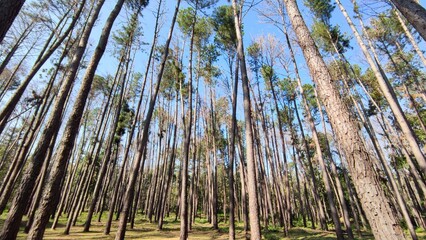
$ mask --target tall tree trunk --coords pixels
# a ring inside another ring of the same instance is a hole
[[[27,38],[34,28],[35,24],[35,22],[30,22],[32,23],[29,23],[13,45],[11,49],[10,49],[0,65],[0,74],[3,73],[3,72],[7,65],[26,38]],[[1,87],[0,88],[0,96],[2,96],[3,91],[7,89],[7,88],[3,86]],[[30,51],[32,48],[31,46]]]
[[[196,198],[197,185],[196,178],[198,178],[197,169],[197,157],[198,159],[197,153],[199,152],[199,148],[197,148],[197,140],[198,118],[199,106],[198,102],[199,98],[199,84],[200,76],[196,74],[196,78],[195,103],[195,111],[193,111],[193,116],[194,128],[193,135],[194,133],[193,139],[194,145],[192,149],[192,175],[190,188],[189,201],[189,211],[188,216],[189,220],[189,230],[192,230],[192,224],[194,223],[195,217],[197,213],[197,209],[195,208],[196,204]],[[198,53],[197,67],[197,71],[200,70],[200,53]]]
[[[340,222],[335,205],[334,200],[333,193],[332,195],[330,180],[327,175],[327,169],[325,165],[325,161],[322,152],[315,124],[308,104],[306,98],[300,78],[294,56],[293,50],[291,50],[292,60],[293,58],[293,63],[296,69],[297,81],[302,99],[302,103],[304,107],[305,111],[307,115],[305,120],[311,128],[312,134],[312,138],[315,144],[316,153],[321,167],[323,180],[332,217],[335,227],[336,234],[338,239],[343,239],[343,234]],[[294,100],[295,108],[297,107]],[[350,234],[351,239],[354,237]],[[291,46],[290,44],[287,45]]]
[[[217,177],[218,179],[217,170],[217,154],[216,143],[217,145],[216,136],[216,128],[217,124],[216,119],[215,105],[216,93],[213,89],[212,85],[209,86],[210,94],[210,115],[211,139],[211,146],[212,146],[211,150],[212,154],[213,162],[211,169],[212,174],[211,177],[211,189],[210,193],[211,201],[211,205],[212,221],[213,229],[218,230],[218,192]],[[209,153],[210,155],[210,150]]]
[[[322,111],[322,107],[315,91],[317,105],[318,105],[320,115],[323,129],[325,134],[326,149],[325,149],[327,154],[330,158],[331,169],[335,179],[337,191],[337,195],[339,199],[342,210],[344,222],[346,227],[346,231],[349,239],[354,239],[354,238],[351,226],[349,213],[344,196],[343,188],[341,184],[341,182],[338,176],[337,168],[332,155],[329,143],[327,136],[327,130],[325,122],[324,115]]]
[[[258,193],[256,175],[254,148],[252,116],[249,85],[249,81],[247,73],[246,62],[242,34],[241,11],[240,6],[237,2],[237,0],[233,0],[232,3],[234,14],[234,21],[237,39],[237,46],[238,60],[240,63],[241,76],[242,80],[244,111],[245,127],[246,147],[247,167],[247,171],[249,202],[250,235],[252,239],[261,239],[261,234],[259,218]]]
[[[84,8],[86,0],[83,0],[80,5],[78,9],[73,16],[71,22],[66,29],[63,34],[58,37],[50,47],[48,46],[53,37],[55,36],[62,22],[65,21],[71,9],[67,12],[64,15],[57,24],[56,29],[54,29],[49,37],[49,39],[46,43],[36,61],[36,62],[28,74],[16,90],[12,96],[1,111],[0,114],[0,134],[2,133],[7,123],[9,118],[29,84],[34,77],[40,69],[44,64],[52,55],[63,42],[64,40],[68,38],[70,33],[73,31],[76,24]]]
[[[44,163],[50,141],[58,131],[60,126],[61,121],[57,121],[60,119],[64,109],[65,103],[76,75],[80,61],[84,51],[91,30],[88,26],[87,39],[82,37],[79,47],[79,51],[74,55],[70,65],[70,71],[62,84],[58,94],[59,98],[55,100],[55,105],[43,132],[39,140],[39,143],[36,148],[33,155],[29,160],[29,164],[22,179],[18,192],[15,197],[0,235],[0,239],[14,239],[19,230],[19,225],[29,200],[28,196],[32,191],[36,179]],[[93,25],[97,17],[95,13],[91,22]],[[80,13],[85,3],[84,0],[80,6]],[[99,11],[102,5],[100,4]]]
[[[413,26],[418,32],[422,38],[426,41],[426,9],[419,4],[417,0],[390,0],[404,16]]]
[[[92,202],[89,208],[85,224],[84,225],[84,232],[88,232],[90,228],[92,218],[96,204],[98,200],[102,185],[103,185],[106,172],[108,166],[111,159],[115,136],[118,125],[123,101],[125,96],[124,92],[128,75],[129,67],[130,60],[131,48],[133,44],[133,38],[135,29],[133,27],[130,32],[125,32],[129,35],[125,36],[129,39],[125,44],[122,58],[125,62],[123,72],[119,76],[121,79],[121,84],[117,85],[122,87],[120,87],[120,92],[118,96],[119,100],[118,100],[116,108],[116,112],[113,121],[113,125],[110,130],[110,136],[104,156],[104,159],[101,166],[93,193]],[[129,21],[134,21],[133,19],[138,17],[141,8],[138,8],[132,16],[132,20]]]
[[[192,89],[193,75],[192,77],[193,70],[192,66],[193,60],[193,52],[195,33],[195,26],[197,19],[198,1],[195,1],[195,10],[194,18],[192,23],[192,27],[189,51],[188,78],[188,108],[187,113],[182,115],[184,130],[184,143],[183,148],[182,171],[181,190],[181,194],[180,198],[181,200],[180,209],[181,213],[180,218],[180,240],[186,240],[188,237],[188,231],[189,227],[188,222],[188,188],[187,190],[188,182],[188,170],[190,150],[191,136],[192,127],[193,123],[192,113]],[[188,122],[185,121],[186,115]]]
[[[424,67],[426,67],[426,59],[423,52],[421,50],[414,37],[410,31],[405,23],[405,22],[400,13],[398,10],[394,9],[394,11],[397,17],[398,21],[403,29],[405,34],[413,47],[417,54],[420,58],[422,62]]]
[[[115,239],[118,240],[124,239],[126,229],[127,219],[129,215],[129,211],[132,206],[132,202],[136,183],[142,158],[142,153],[146,147],[148,141],[149,133],[149,128],[153,113],[162,78],[166,61],[168,56],[170,43],[172,38],[173,32],[174,27],[179,9],[180,4],[181,0],[178,0],[177,3],[172,21],[168,37],[166,42],[164,46],[165,51],[164,51],[160,65],[160,68],[157,77],[157,82],[150,100],[148,110],[145,118],[143,130],[138,147],[138,152],[133,162],[132,170],[131,170],[126,190],[125,191],[123,209],[120,215],[120,220],[117,233],[116,234]]]
[[[244,216],[244,229],[246,237],[247,238],[249,238],[248,234],[249,228],[249,216],[247,206],[247,179],[246,168],[244,160],[245,160],[245,156],[243,151],[244,147],[243,149],[241,138],[238,132],[239,132],[238,125],[237,126],[236,132],[237,131],[236,135],[238,143],[237,147],[238,147],[239,158],[240,160],[239,169],[241,185],[241,203],[242,207],[241,208]]]
[[[378,177],[374,171],[373,161],[368,154],[367,150],[363,144],[358,128],[355,122],[352,118],[348,108],[340,97],[338,92],[332,84],[332,79],[327,67],[318,50],[301,15],[295,0],[284,0],[290,20],[308,65],[312,78],[317,85],[318,92],[319,96],[324,104],[332,126],[338,141],[343,150],[359,196],[375,237],[378,239],[404,239],[404,235],[397,219],[394,214],[383,190],[380,185]]]
[[[42,99],[42,103],[38,105],[34,113],[34,117],[27,123],[30,127],[28,129],[25,133],[22,139],[22,143],[20,147],[16,152],[13,161],[9,167],[7,174],[4,177],[3,182],[0,189],[1,194],[0,201],[0,214],[3,212],[9,199],[14,187],[16,180],[21,172],[25,163],[28,159],[27,155],[30,150],[35,138],[40,130],[40,126],[45,118],[46,114],[54,99],[54,97],[51,97],[51,92],[53,84],[59,70],[59,68],[56,68],[56,72],[52,76],[43,94]],[[65,50],[63,54],[59,60],[59,64],[61,63],[62,57],[65,57]]]
[[[37,42],[34,42],[28,49],[24,56],[22,56],[20,61],[15,66],[13,71],[5,82],[4,84],[5,85],[0,87],[0,101],[2,101],[5,96],[6,93],[9,89],[14,81],[17,74],[24,62],[24,61],[28,59],[28,56],[32,51],[37,44]],[[1,70],[0,73],[1,75]]]
[[[25,2],[25,0],[18,0],[14,1],[6,0],[0,0],[0,22],[2,23],[0,26],[0,43],[2,42],[5,36]]]
[[[167,199],[167,198],[172,181],[174,169],[175,156],[176,142],[177,138],[176,138],[178,126],[177,123],[179,113],[178,110],[178,94],[176,91],[175,111],[174,122],[173,137],[172,135],[173,141],[168,158],[167,165],[167,174],[166,178],[167,178],[164,192],[162,200],[162,202],[160,202],[160,209],[159,214],[158,229],[161,230],[163,225],[165,207]]]
[[[302,97],[302,100],[307,116],[305,119],[309,125],[311,129],[312,133],[312,138],[315,144],[316,153],[321,170],[324,184],[331,213],[333,222],[335,226],[336,235],[338,239],[343,239],[343,233],[341,227],[339,217],[335,205],[333,194],[331,188],[330,180],[327,174],[328,169],[327,169],[320,144],[314,121],[307,102],[303,92],[303,89],[300,80],[298,79],[299,86]]]
[[[235,150],[235,138],[237,125],[236,116],[237,103],[238,85],[238,79],[239,63],[240,62],[236,61],[234,82],[232,96],[232,116],[230,134],[230,139],[229,148],[230,146],[229,155],[228,175],[229,183],[229,240],[235,240],[235,214],[234,181],[234,170]]]
[[[272,76],[268,78],[269,83],[271,87],[272,96],[273,96],[275,110],[277,115],[278,127],[281,142],[281,146],[283,151],[284,166],[283,164],[284,178],[285,203],[284,222],[284,231],[285,235],[288,235],[289,226],[287,225],[291,225],[291,218],[290,193],[289,195],[290,190],[289,175],[287,159],[286,152],[286,147],[283,130],[283,125],[282,120],[279,116],[279,111],[278,102],[275,89],[272,80]]]
[[[65,167],[71,151],[74,146],[82,116],[94,77],[95,72],[106,48],[109,37],[113,24],[121,9],[124,3],[124,0],[119,0],[111,12],[104,26],[97,46],[84,75],[80,89],[68,121],[65,127],[64,134],[61,140],[61,144],[56,153],[56,158],[51,170],[51,174],[45,190],[42,202],[40,206],[40,211],[37,215],[34,224],[29,233],[28,238],[31,239],[38,239],[42,237],[50,216],[58,203],[60,192],[58,192],[63,177],[65,173]]]
[[[300,131],[303,143],[302,142],[307,158],[308,162],[309,174],[311,179],[310,183],[312,184],[312,188],[313,198],[315,203],[314,203],[318,209],[319,213],[319,216],[320,226],[322,230],[326,230],[327,229],[326,220],[324,209],[322,206],[318,193],[317,181],[315,177],[314,170],[312,162],[312,157],[309,149],[309,145],[303,129],[303,126],[299,115],[297,106],[295,100],[292,101],[295,105],[294,109],[298,124],[299,124]],[[315,228],[314,220],[312,218],[312,228]]]
[[[302,198],[303,189],[301,187],[298,170],[298,159],[299,157],[297,153],[296,155],[296,151],[295,146],[296,142],[293,142],[293,160],[295,169],[296,185],[297,189],[298,189],[297,193],[297,197],[299,201],[301,210],[303,224],[305,228],[307,227],[306,214],[306,209],[305,204]]]
[[[368,62],[378,82],[379,86],[391,109],[406,139],[421,169],[426,172],[426,160],[420,148],[412,128],[408,122],[404,113],[397,99],[396,95],[385,74],[379,65],[375,65],[378,64],[378,60],[371,57],[370,53],[354,25],[347,12],[345,8],[341,4],[340,0],[335,0],[341,11],[346,19],[354,34],[358,43]],[[374,48],[369,50],[374,53]]]

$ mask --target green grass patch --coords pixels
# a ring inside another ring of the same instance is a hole
[[[111,229],[111,234],[107,235],[103,234],[107,213],[103,215],[100,222],[97,221],[98,217],[94,215],[90,232],[83,232],[83,225],[86,217],[86,213],[82,213],[75,226],[72,227],[68,236],[63,233],[67,220],[65,216],[61,217],[55,230],[51,229],[49,224],[43,239],[58,240],[74,240],[76,239],[93,240],[114,239],[118,224],[118,221],[113,221]],[[158,230],[157,223],[150,223],[143,215],[138,215],[135,220],[135,228],[131,230],[129,224],[126,233],[126,239],[151,239],[155,240],[166,239],[179,239],[180,229],[180,221],[174,221],[174,215],[164,219],[163,230]],[[298,239],[315,240],[332,240],[336,239],[334,232],[301,227],[294,227],[290,229],[289,236],[284,236],[282,227],[270,226],[267,230],[263,229],[262,234],[264,240],[294,240]],[[209,222],[204,218],[197,218],[192,229],[189,233],[189,239],[209,240],[213,240],[217,239],[222,240],[228,239],[229,223],[220,218],[219,225],[219,229],[215,230]],[[246,234],[244,230],[244,224],[241,222],[236,222],[236,239],[242,240],[246,239]],[[21,230],[17,239],[26,239],[27,235],[22,231],[25,226],[26,220],[25,218],[21,225]],[[370,232],[362,232],[362,238],[355,238],[357,239],[370,240],[375,239]],[[420,239],[426,240],[426,231],[423,229],[417,229],[416,231]],[[7,214],[0,215],[0,224],[2,227]]]

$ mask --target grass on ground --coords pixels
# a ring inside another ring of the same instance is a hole
[[[65,217],[61,217],[56,229],[52,230],[49,224],[44,235],[44,239],[57,240],[73,240],[77,239],[92,240],[114,239],[118,221],[113,221],[110,235],[104,235],[103,231],[105,224],[104,218],[100,223],[96,221],[97,217],[93,218],[92,224],[90,232],[83,232],[83,225],[85,217],[85,212],[77,221],[76,226],[72,227],[69,236],[63,233],[67,220]],[[150,239],[154,240],[167,239],[179,239],[180,227],[180,222],[171,217],[165,219],[162,231],[157,230],[157,224],[151,223],[143,216],[139,215],[135,220],[135,228],[126,230],[126,239]],[[282,229],[270,227],[268,230],[262,230],[263,239],[270,240],[286,240],[295,239],[318,240],[331,240],[336,239],[334,232],[317,230],[309,228],[295,227],[290,230],[288,237],[284,237]],[[228,223],[220,222],[218,230],[214,230],[211,225],[207,220],[197,218],[192,230],[189,233],[189,239],[210,240],[221,240],[228,239]],[[236,223],[236,239],[245,239],[245,235],[243,223]],[[362,237],[357,239],[369,240],[374,238],[369,232],[362,232]],[[25,239],[26,235],[23,231],[26,219],[24,219],[18,239]],[[420,239],[426,240],[426,232],[420,228],[417,232]],[[3,226],[6,214],[0,215],[0,226]]]

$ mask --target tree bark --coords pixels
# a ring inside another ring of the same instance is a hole
[[[0,30],[0,43],[2,42],[5,36],[25,2],[25,0],[17,0],[13,1],[7,0],[0,0],[0,23],[1,21]]]
[[[260,240],[261,238],[261,234],[259,218],[258,193],[256,175],[256,167],[254,151],[254,145],[252,125],[252,115],[250,98],[249,81],[247,73],[246,62],[242,34],[241,24],[240,7],[237,3],[237,0],[233,0],[232,3],[234,14],[234,21],[237,39],[237,50],[241,73],[243,93],[245,127],[246,147],[247,167],[247,171],[249,203],[249,211],[250,231],[251,239]]]
[[[55,161],[52,167],[50,177],[44,193],[44,197],[40,206],[40,211],[37,215],[34,224],[29,233],[28,239],[38,239],[43,237],[45,228],[54,209],[55,209],[59,199],[60,194],[59,190],[62,179],[65,173],[65,167],[71,151],[74,146],[76,138],[87,99],[88,95],[90,91],[94,76],[96,70],[105,50],[113,24],[121,9],[124,3],[124,0],[119,0],[111,12],[102,31],[98,44],[84,75],[80,89],[68,121],[66,125],[60,146],[57,151]]]
[[[383,190],[380,185],[378,177],[374,171],[373,161],[368,154],[367,150],[363,144],[358,128],[349,111],[348,108],[340,97],[338,92],[332,84],[332,79],[327,67],[318,50],[301,15],[295,0],[284,0],[290,20],[297,37],[299,45],[302,50],[309,68],[312,78],[317,85],[318,93],[325,107],[337,139],[343,150],[359,196],[375,237],[378,239],[405,239],[402,229],[392,210]]]
[[[238,85],[238,77],[239,63],[240,62],[236,61],[235,74],[232,96],[232,116],[230,134],[230,139],[229,148],[230,146],[229,155],[228,175],[229,181],[229,240],[235,240],[235,214],[234,181],[234,170],[235,150],[235,138],[237,125],[236,116],[237,103]]]
[[[410,23],[418,32],[425,41],[426,41],[426,9],[419,4],[416,0],[391,0],[391,1]]]
[[[139,170],[141,164],[142,154],[147,145],[149,134],[149,127],[152,117],[163,74],[166,61],[168,56],[170,43],[173,33],[173,31],[179,9],[180,4],[181,0],[178,0],[177,3],[172,21],[168,37],[164,47],[165,51],[164,51],[160,65],[159,71],[157,77],[157,82],[150,100],[148,110],[145,118],[143,130],[138,147],[138,152],[136,157],[134,160],[131,172],[129,178],[127,188],[125,191],[123,209],[120,215],[120,220],[117,232],[115,238],[117,240],[124,239],[125,235],[127,220],[132,203],[136,181],[138,176]]]
[[[34,182],[39,174],[44,163],[48,148],[50,144],[50,141],[58,131],[60,126],[61,121],[58,121],[61,117],[65,103],[76,75],[87,41],[87,38],[86,41],[82,40],[79,51],[73,58],[70,67],[70,71],[67,75],[67,77],[61,85],[61,88],[58,95],[59,97],[55,102],[54,109],[51,114],[32,157],[28,160],[29,164],[21,181],[20,189],[16,195],[9,211],[8,216],[3,226],[2,232],[0,234],[0,239],[14,239],[19,230],[19,223],[21,222],[24,212],[29,200],[27,196],[31,193],[34,186]],[[82,1],[79,12],[81,12],[86,1]],[[93,16],[93,22],[95,22],[97,16]]]
[[[198,1],[195,1],[195,13],[192,25],[189,50],[188,78],[188,108],[187,113],[182,115],[183,123],[185,128],[184,133],[184,143],[183,150],[182,169],[181,192],[181,203],[180,210],[181,208],[180,223],[180,240],[186,240],[188,237],[188,231],[189,227],[188,222],[188,188],[187,190],[188,182],[188,176],[190,148],[191,138],[191,134],[193,122],[192,113],[193,115],[192,104],[192,83],[193,79],[192,74],[193,70],[192,66],[193,60],[193,52],[195,33],[195,27],[197,16],[197,11]],[[184,121],[187,115],[188,122]],[[185,102],[182,100],[182,104]],[[182,105],[182,109],[185,107]]]
[[[52,32],[47,43],[45,45],[43,49],[29,73],[25,78],[12,96],[1,111],[0,114],[0,134],[3,132],[10,116],[15,108],[30,82],[40,69],[43,65],[52,55],[56,50],[69,35],[74,28],[84,8],[85,2],[84,0],[79,6],[78,10],[77,10],[72,18],[72,20],[63,34],[58,37],[50,47],[48,45],[51,40],[55,36],[56,32],[61,24],[65,20],[68,15],[70,10],[64,14],[63,18],[61,18],[56,27]]]
[[[119,99],[117,103],[115,116],[114,117],[112,126],[110,130],[110,136],[109,140],[101,167],[99,171],[96,183],[94,190],[91,204],[89,208],[85,224],[84,225],[84,232],[88,232],[90,228],[92,218],[99,196],[104,180],[107,168],[109,164],[112,154],[115,136],[119,121],[122,105],[124,98],[124,91],[126,84],[127,78],[130,59],[130,53],[133,42],[134,28],[132,31],[127,33],[129,39],[124,48],[121,59],[125,61],[124,68],[123,73],[119,74],[119,78],[121,78],[121,82],[117,85],[122,87],[120,87],[120,92],[118,96]],[[139,14],[139,10],[132,16],[137,18]]]
[[[354,25],[347,12],[345,8],[341,4],[340,0],[335,0],[340,9],[342,13],[346,19],[353,32],[360,47],[376,78],[382,93],[388,102],[391,109],[397,121],[400,126],[403,133],[420,167],[424,171],[426,171],[426,159],[419,146],[419,144],[415,136],[414,132],[405,115],[397,99],[396,94],[389,82],[386,76],[378,62],[378,60],[376,57],[373,59],[370,54],[371,51],[375,56],[375,50],[372,48],[368,49]],[[370,41],[369,39],[366,40]]]

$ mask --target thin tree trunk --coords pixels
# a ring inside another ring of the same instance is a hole
[[[178,0],[172,21],[168,37],[165,46],[164,45],[165,50],[163,54],[158,75],[157,76],[157,82],[149,104],[148,110],[145,118],[143,131],[138,146],[138,152],[136,157],[134,160],[132,168],[127,186],[124,197],[124,203],[123,210],[120,215],[120,220],[118,230],[115,239],[118,240],[124,239],[126,228],[127,220],[132,203],[134,192],[135,185],[141,163],[142,153],[146,147],[148,141],[149,133],[149,128],[153,113],[164,70],[165,64],[167,60],[169,49],[174,27],[179,9],[180,4],[181,0]]]
[[[397,99],[396,95],[386,76],[378,65],[378,59],[373,60],[367,48],[358,32],[345,9],[341,4],[340,0],[335,0],[341,11],[346,19],[354,34],[360,47],[366,58],[377,80],[384,97],[385,97],[388,102],[391,109],[397,121],[400,126],[403,133],[408,142],[413,153],[421,169],[426,172],[426,160],[420,148],[412,128],[408,122]]]
[[[325,230],[327,229],[326,220],[325,216],[324,209],[321,204],[320,198],[318,194],[318,189],[313,167],[312,162],[312,157],[309,149],[309,145],[303,129],[303,127],[298,111],[297,105],[295,105],[294,110],[295,110],[296,116],[299,126],[302,138],[303,144],[304,149],[306,153],[308,162],[309,174],[311,179],[312,189],[314,201],[317,206],[319,212],[319,216],[320,224],[321,229]],[[312,223],[312,228],[316,228],[313,220]],[[296,104],[295,100],[293,100],[294,104]]]
[[[417,43],[414,37],[409,30],[406,24],[399,11],[395,9],[394,11],[400,24],[403,29],[405,33],[405,34],[413,47],[417,54],[420,58],[424,66],[425,68],[426,66],[426,59],[423,52],[422,52]]]
[[[172,144],[168,158],[167,165],[167,177],[166,184],[162,201],[160,204],[160,208],[159,215],[160,215],[158,223],[158,229],[161,230],[163,225],[165,207],[169,191],[173,176],[174,168],[175,155],[176,143],[177,138],[176,138],[178,126],[177,123],[179,113],[178,112],[178,94],[176,91],[175,112],[174,120],[173,139],[173,144]]]
[[[259,218],[258,193],[256,177],[255,159],[254,150],[251,109],[250,95],[249,84],[249,80],[247,75],[246,62],[242,37],[240,5],[237,4],[237,0],[233,0],[232,3],[234,14],[234,21],[237,39],[237,50],[241,73],[243,93],[245,127],[246,147],[248,189],[249,199],[249,208],[250,234],[252,239],[259,240],[261,239],[261,234]]]
[[[232,115],[230,135],[230,139],[229,148],[230,146],[229,155],[229,164],[228,168],[229,188],[229,240],[235,240],[235,210],[234,187],[234,170],[235,150],[235,138],[237,125],[236,116],[237,103],[238,85],[239,76],[238,78],[239,64],[240,62],[236,61],[234,82],[232,96]]]
[[[184,128],[185,126],[184,135],[182,167],[181,197],[180,195],[181,202],[180,207],[181,212],[180,219],[180,240],[186,240],[188,237],[188,197],[188,170],[190,150],[191,136],[193,122],[192,116],[193,112],[192,107],[192,84],[193,78],[192,74],[193,70],[192,66],[193,58],[193,52],[195,33],[195,27],[197,16],[198,0],[195,3],[195,13],[192,25],[192,28],[189,53],[188,76],[188,108],[187,113],[182,115],[183,123]],[[188,116],[188,122],[185,121],[186,116]],[[182,98],[182,103],[184,102]]]
[[[24,30],[14,44],[0,65],[0,74],[3,73],[4,70],[9,62],[10,61],[17,50],[21,45],[23,41],[27,38],[34,28],[35,22],[31,22]],[[2,86],[0,89],[1,89],[0,94],[1,97],[4,90],[8,88]],[[29,50],[30,50],[33,48],[31,47]]]
[[[85,0],[80,3],[78,10],[75,13],[70,24],[61,36],[48,48],[48,44],[55,34],[61,24],[65,19],[71,9],[61,18],[57,25],[57,29],[52,30],[52,34],[48,37],[50,38],[42,50],[35,63],[29,73],[16,90],[12,96],[1,111],[0,114],[0,134],[2,133],[12,113],[26,89],[28,85],[33,78],[44,64],[62,43],[66,39],[67,39],[74,28],[84,8],[86,0]]]
[[[97,203],[108,165],[109,165],[112,150],[114,142],[115,136],[119,121],[124,95],[124,90],[127,84],[126,85],[127,78],[130,59],[129,58],[130,53],[133,42],[134,28],[133,31],[128,33],[129,42],[126,45],[123,54],[128,56],[123,56],[125,61],[124,72],[119,75],[121,79],[121,86],[119,83],[120,88],[120,92],[118,96],[119,99],[116,108],[116,112],[113,121],[113,125],[110,130],[110,136],[108,144],[105,153],[103,162],[99,171],[98,176],[94,190],[91,204],[89,208],[86,220],[84,226],[84,232],[88,232],[90,228],[92,217]],[[140,8],[133,14],[132,18],[138,17]]]
[[[305,228],[307,227],[306,216],[305,208],[306,209],[304,202],[302,198],[302,194],[303,190],[301,187],[299,178],[298,167],[298,162],[296,158],[298,158],[298,155],[296,155],[296,150],[294,145],[297,143],[293,143],[293,151],[294,155],[293,159],[295,168],[296,186],[298,190],[297,192],[297,196],[299,200],[301,209],[302,218],[303,224]]]

